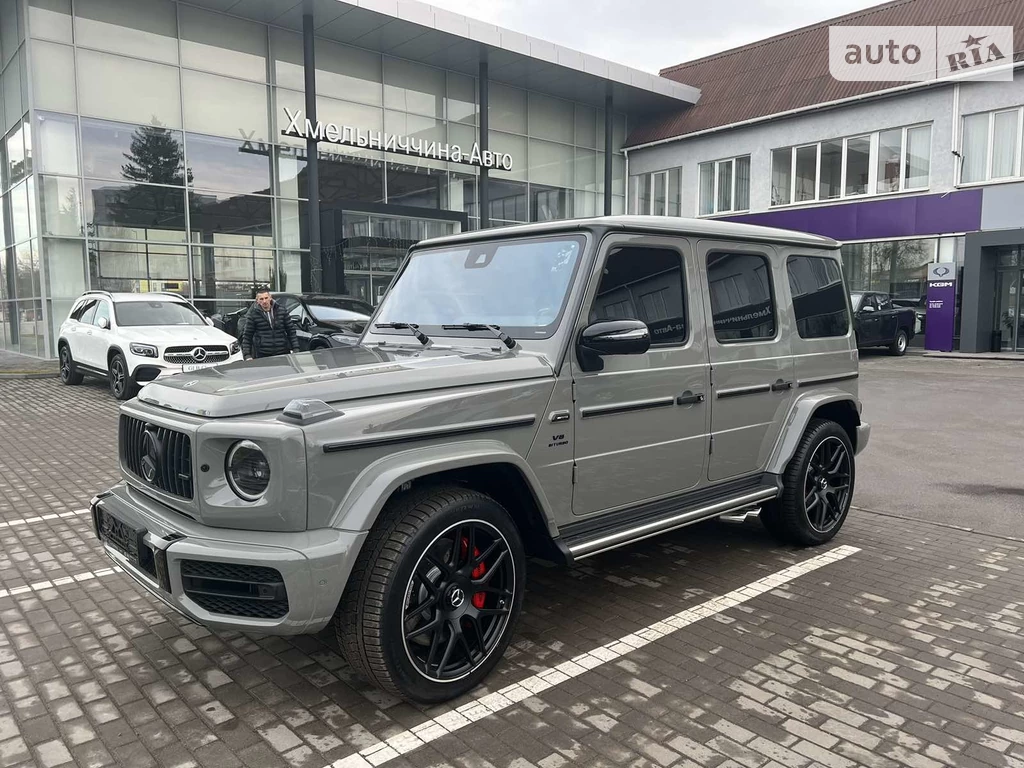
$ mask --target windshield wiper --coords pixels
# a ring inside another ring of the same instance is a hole
[[[442,330],[489,331],[510,349],[514,349],[517,343],[516,340],[500,330],[500,326],[478,323],[466,323],[462,324],[456,324],[442,325]]]
[[[378,329],[410,330],[413,336],[424,346],[428,345],[431,341],[428,336],[420,331],[417,324],[398,322],[390,322],[388,323],[376,323],[374,327]]]

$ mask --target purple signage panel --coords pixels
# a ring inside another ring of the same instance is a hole
[[[952,263],[937,263],[929,266],[925,331],[925,350],[952,351],[954,346],[956,295],[956,265]]]

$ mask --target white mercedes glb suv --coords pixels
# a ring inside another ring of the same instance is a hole
[[[112,394],[119,400],[128,400],[135,396],[142,385],[163,376],[195,370],[242,359],[238,341],[215,327],[190,303],[176,293],[114,293],[94,290],[85,292],[75,303],[59,330],[58,345],[61,381],[68,385],[78,385],[86,374],[108,379]]]

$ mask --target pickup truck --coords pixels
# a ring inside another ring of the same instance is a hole
[[[895,306],[889,296],[883,293],[864,292],[851,294],[851,304],[854,315],[854,325],[858,348],[886,346],[892,355],[901,356],[906,352],[910,340],[914,337],[916,324],[916,314],[913,308]]]

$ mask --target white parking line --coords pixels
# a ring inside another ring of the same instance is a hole
[[[0,598],[11,596],[63,586],[70,584],[83,582],[122,572],[121,568],[117,566],[95,571],[85,572],[71,576],[44,581],[0,591]]]
[[[73,511],[61,513],[55,513],[7,521],[0,521],[0,529],[10,527],[14,527],[31,524],[43,521],[47,521],[57,519],[64,519],[89,514],[89,509],[82,509]]]
[[[469,703],[333,763],[327,768],[365,768],[379,766],[460,729],[595,668],[616,660],[629,653],[697,622],[749,601],[829,564],[836,562],[860,551],[857,547],[840,546],[689,609],[679,612],[645,628],[620,638],[495,692],[484,695]]]

